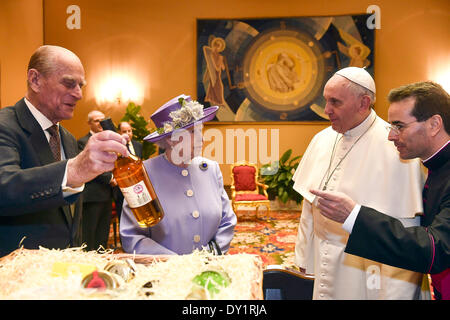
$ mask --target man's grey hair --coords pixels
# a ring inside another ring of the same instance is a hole
[[[354,82],[343,77],[347,80],[344,86],[346,88],[350,90],[355,96],[359,97],[365,95],[369,96],[369,97],[371,101],[370,105],[372,108],[375,102],[376,98],[376,97],[374,93],[370,90]]]
[[[55,71],[58,65],[56,61],[60,54],[62,53],[74,56],[79,60],[77,56],[71,51],[65,48],[59,46],[49,45],[43,45],[36,50],[30,58],[28,65],[27,71],[31,69],[35,69],[45,76],[46,76]]]
[[[89,122],[93,119],[94,115],[95,114],[99,113],[103,114],[104,117],[104,113],[98,110],[93,110],[89,112],[88,115],[88,122]]]

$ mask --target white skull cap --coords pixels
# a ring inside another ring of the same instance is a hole
[[[354,67],[346,67],[336,72],[335,74],[339,75],[369,90],[375,94],[376,90],[375,83],[372,77],[364,68]]]

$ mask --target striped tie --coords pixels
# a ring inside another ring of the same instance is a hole
[[[60,139],[58,127],[57,125],[54,125],[50,127],[47,130],[50,134],[49,144],[54,157],[55,161],[61,161]]]

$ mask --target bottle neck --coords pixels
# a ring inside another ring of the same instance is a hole
[[[121,158],[132,158],[130,159],[137,161],[135,160],[140,160],[140,158],[131,152],[129,144],[127,142],[126,146],[129,154],[129,156],[127,157],[122,156],[124,155],[118,154],[118,159]]]

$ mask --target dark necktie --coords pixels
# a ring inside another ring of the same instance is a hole
[[[55,161],[61,161],[60,139],[58,127],[57,125],[54,125],[50,127],[47,130],[50,134],[49,144],[54,157]]]

